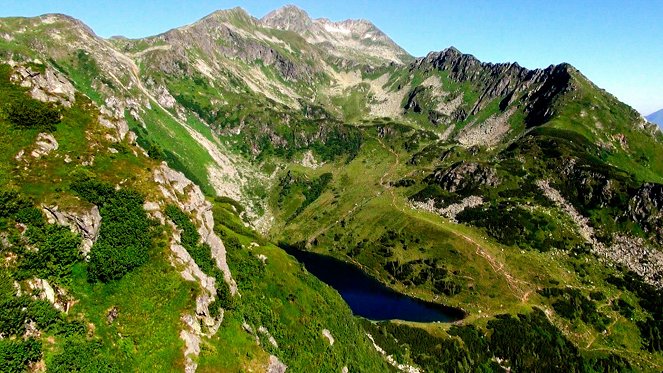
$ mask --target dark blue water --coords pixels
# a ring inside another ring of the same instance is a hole
[[[309,272],[338,291],[350,307],[354,314],[372,320],[389,320],[394,319],[418,322],[453,322],[463,318],[465,314],[462,310],[419,300],[399,293],[385,286],[355,266],[325,255],[288,248],[285,250],[303,264]]]

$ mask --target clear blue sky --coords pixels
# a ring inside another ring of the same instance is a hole
[[[452,45],[487,62],[516,61],[527,68],[544,67],[552,63],[570,62],[598,85],[645,114],[663,108],[663,0],[492,0],[456,1],[438,0],[338,0],[332,1],[290,0],[316,18],[323,17],[335,20],[362,18],[370,20],[413,55],[421,56],[432,50],[440,50]],[[208,0],[204,1],[170,0],[155,1],[127,0],[108,1],[98,0],[2,0],[0,16],[31,16],[52,12],[65,13],[80,19],[90,26],[100,36],[124,35],[128,37],[140,37],[152,35],[192,22],[216,10],[240,6],[258,18],[285,3],[265,0],[245,1]]]

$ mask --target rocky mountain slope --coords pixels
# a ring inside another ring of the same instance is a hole
[[[2,19],[0,26],[0,172],[0,248],[3,254],[0,326],[0,367],[7,371],[48,370],[302,371],[548,371],[662,370],[663,229],[663,133],[566,63],[533,71],[511,64],[487,64],[452,47],[414,59],[368,21],[313,20],[302,10],[289,5],[258,20],[239,8],[215,12],[192,24],[144,39],[103,39],[79,21],[63,15]],[[341,298],[278,247],[285,246],[326,254],[355,264],[392,289],[424,300],[461,308],[468,316],[455,325],[368,321],[353,316]]]
[[[366,20],[347,20],[339,22],[334,22],[324,18],[312,20],[305,11],[295,6],[290,5],[272,11],[261,19],[262,24],[273,29],[291,31],[302,37],[310,44],[321,46],[333,56],[345,62],[371,65],[389,63],[403,64],[410,61],[412,57],[372,23]]]

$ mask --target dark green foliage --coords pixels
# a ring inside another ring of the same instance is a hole
[[[545,288],[538,292],[546,297],[555,299],[552,305],[556,312],[561,316],[570,320],[574,320],[579,319],[586,323],[591,325],[599,331],[603,331],[609,322],[609,318],[597,311],[596,303],[583,294],[579,289],[567,288]]]
[[[346,162],[348,162],[355,158],[359,151],[363,140],[360,132],[352,128],[346,128],[340,129],[336,129],[330,133],[326,141],[324,142],[315,142],[311,147],[322,159],[324,161],[330,161],[341,155],[347,154]]]
[[[81,176],[70,187],[81,196],[90,202],[100,206],[100,214],[102,218],[102,222],[97,240],[91,250],[88,271],[90,281],[100,281],[105,282],[121,278],[128,272],[146,263],[149,258],[149,250],[152,244],[151,232],[152,228],[151,222],[143,208],[144,198],[136,192],[122,189],[116,190],[112,185],[98,181],[89,177]]]
[[[0,218],[12,217],[20,211],[24,209],[28,209],[33,208],[33,203],[28,199],[20,195],[17,191],[11,190],[0,190]]]
[[[31,244],[39,249],[36,251],[27,250],[19,262],[17,274],[18,279],[23,279],[33,277],[63,281],[71,274],[71,269],[74,263],[81,259],[79,252],[79,247],[81,240],[79,236],[70,231],[67,227],[49,224],[43,227],[32,227],[27,230],[27,235]]]
[[[404,178],[390,184],[396,187],[408,187],[413,185],[417,182],[413,179],[409,178]]]
[[[181,243],[186,249],[200,269],[208,275],[216,279],[217,294],[218,298],[215,300],[215,304],[224,309],[232,308],[234,306],[232,296],[229,287],[224,278],[224,274],[218,267],[215,260],[212,256],[210,246],[204,243],[199,243],[200,236],[191,220],[184,212],[174,205],[168,205],[165,210],[166,214],[177,226],[181,231]],[[219,307],[210,307],[213,313],[217,311]],[[226,246],[228,246],[228,240],[226,240]]]
[[[27,318],[26,307],[29,303],[29,298],[25,297],[15,297],[11,296],[0,300],[0,332],[4,335],[21,335],[24,331],[24,324]]]
[[[33,338],[29,338],[24,340],[16,340],[0,339],[0,369],[5,373],[16,373],[28,371],[28,364],[36,362],[41,359],[42,350],[42,346],[41,342]]]
[[[19,223],[24,224],[28,226],[40,226],[44,225],[45,221],[41,211],[37,208],[33,207],[29,207],[18,210],[14,217],[14,219]]]
[[[491,349],[494,355],[508,360],[509,366],[514,370],[520,372],[553,371],[568,372],[581,371],[582,360],[576,347],[562,335],[560,331],[551,324],[541,310],[535,309],[531,314],[521,314],[516,318],[510,315],[501,315],[488,322],[488,329],[492,330],[490,341]]]
[[[289,170],[286,176],[282,177],[279,184],[281,188],[279,196],[279,204],[282,204],[285,199],[290,196],[293,191],[302,193],[304,195],[305,199],[293,214],[289,217],[289,221],[300,214],[303,210],[320,196],[334,176],[330,173],[325,173],[319,176],[318,178],[311,180],[305,177],[296,175]]]
[[[22,336],[25,331],[25,324],[31,321],[35,322],[39,330],[48,331],[52,329],[57,331],[60,326],[65,327],[66,322],[62,313],[54,308],[48,301],[42,300],[36,300],[28,296],[11,296],[0,299],[0,332],[5,336]]]
[[[396,261],[388,261],[383,267],[389,274],[402,283],[409,285],[420,286],[429,283],[436,293],[443,294],[447,296],[451,296],[460,293],[462,289],[462,284],[446,269],[441,260],[429,259],[421,259],[403,263]]]
[[[559,224],[545,214],[526,210],[518,206],[514,202],[502,201],[496,203],[465,209],[457,215],[458,221],[484,228],[486,233],[498,240],[502,244],[524,248],[530,248],[544,252],[554,248],[565,250],[575,248],[580,242],[573,232]]]
[[[626,301],[620,298],[619,298],[614,301],[614,303],[613,301],[612,308],[617,311],[623,316],[628,319],[631,319],[633,316],[635,308],[632,305]]]
[[[413,362],[426,371],[441,372],[458,372],[491,371],[491,362],[486,359],[479,360],[476,356],[472,357],[467,349],[459,340],[434,336],[422,329],[405,325],[388,322],[373,323],[369,321],[363,321],[362,325],[373,337],[376,343],[389,354],[393,355],[397,361],[403,362],[402,354],[409,350],[409,355]]]
[[[101,354],[102,347],[100,341],[89,341],[79,337],[72,337],[65,340],[62,352],[52,357],[47,363],[47,369],[49,372],[64,373],[74,372],[87,373],[103,373],[120,372],[121,370],[115,367],[112,361]]]
[[[43,131],[55,131],[55,125],[59,123],[61,114],[58,109],[51,104],[44,103],[40,101],[28,98],[11,103],[6,109],[7,117],[11,123],[20,128],[34,128]]]
[[[468,325],[462,326],[452,325],[448,332],[449,335],[460,337],[465,347],[468,351],[471,357],[474,362],[479,362],[488,360],[492,355],[490,350],[489,341],[482,331],[473,325]]]
[[[628,272],[622,277],[611,276],[607,278],[608,282],[613,284],[622,289],[630,291],[639,297],[639,306],[650,314],[643,320],[637,322],[643,342],[643,348],[652,352],[659,351],[663,351],[663,290],[657,288],[644,282],[641,278],[632,272]],[[620,312],[630,313],[629,307],[624,304],[616,304],[620,308]]]

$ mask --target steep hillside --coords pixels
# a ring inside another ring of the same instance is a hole
[[[0,135],[3,141],[0,201],[0,231],[3,265],[0,274],[3,278],[0,353],[2,371],[44,370],[51,371],[159,371],[282,370],[287,366],[296,371],[342,369],[377,371],[388,369],[337,293],[302,270],[294,260],[244,227],[230,199],[207,199],[199,187],[140,145],[126,123],[136,121],[152,131],[167,124],[180,131],[173,135],[182,146],[191,132],[184,121],[169,116],[132,75],[113,75],[124,73],[120,65],[101,73],[108,44],[64,16],[48,16],[37,19],[11,19],[2,23],[16,28],[0,69]],[[17,39],[35,41],[41,27],[59,32],[50,35],[72,38],[71,51],[50,52],[56,47],[46,44],[27,50]],[[322,333],[323,328],[336,337],[333,348]],[[310,360],[305,353],[326,356],[319,360]],[[98,55],[79,49],[93,45]],[[302,327],[300,318],[316,320]],[[201,146],[192,135],[189,144]],[[213,191],[211,182],[200,183]],[[113,63],[124,63],[122,55]]]
[[[1,19],[0,30],[0,184],[0,233],[3,264],[1,298],[0,370],[122,371],[145,370],[306,372],[311,371],[660,371],[663,367],[663,133],[567,63],[529,71],[515,63],[487,64],[452,47],[414,59],[368,21],[313,20],[302,10],[289,5],[258,20],[240,8],[218,11],[192,24],[142,39],[103,39],[79,21],[63,15]],[[336,291],[319,281],[278,246],[325,254],[355,265],[391,289],[413,297],[462,309],[467,317],[456,323],[375,322],[355,317]]]

